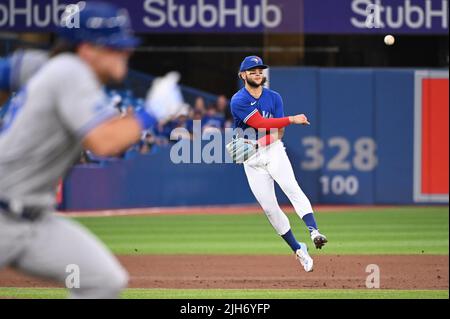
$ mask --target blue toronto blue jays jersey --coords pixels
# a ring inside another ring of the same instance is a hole
[[[234,119],[234,127],[235,129],[239,128],[245,130],[251,127],[245,123],[258,111],[264,118],[279,118],[284,117],[283,102],[280,94],[264,87],[261,96],[257,99],[250,94],[244,86],[243,88],[236,93],[232,98],[230,103],[231,107],[231,111]]]

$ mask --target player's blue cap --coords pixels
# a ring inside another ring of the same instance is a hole
[[[268,66],[264,64],[262,59],[260,57],[256,56],[247,56],[243,61],[241,64],[239,72],[240,71],[241,72],[249,70],[255,68],[260,68],[264,69],[268,68]]]
[[[10,72],[11,68],[9,59],[5,58],[0,58],[0,90],[5,91],[9,91],[10,89]]]
[[[86,2],[82,1],[77,4],[67,6],[65,11],[62,16],[58,31],[59,35],[64,39],[75,45],[85,42],[120,50],[132,49],[136,47],[140,44],[140,40],[135,36],[131,26],[130,18],[127,10],[105,2]]]

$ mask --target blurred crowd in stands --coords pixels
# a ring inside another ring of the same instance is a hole
[[[99,164],[103,164],[120,159],[129,159],[134,158],[140,154],[144,155],[156,153],[161,147],[167,147],[181,139],[193,139],[195,134],[214,131],[224,131],[225,128],[232,127],[232,117],[229,105],[229,101],[225,95],[219,95],[214,103],[207,104],[202,96],[197,97],[192,105],[186,105],[186,108],[174,117],[160,123],[151,130],[143,132],[140,142],[134,145],[119,157],[113,158],[107,158],[99,157],[88,151],[84,151],[80,160],[80,164],[87,164],[92,163]],[[144,107],[145,100],[141,98],[136,98],[130,90],[120,91],[112,90],[108,90],[107,93],[113,102],[119,113],[123,115],[134,112],[135,108]],[[200,132],[193,128],[196,120],[200,121]],[[178,128],[184,128],[184,130],[175,130]]]

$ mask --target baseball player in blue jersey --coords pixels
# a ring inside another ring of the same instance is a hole
[[[101,156],[113,156],[121,153],[141,138],[141,132],[151,127],[164,116],[171,116],[160,111],[161,118],[155,115],[154,110],[159,108],[177,111],[176,105],[182,104],[180,91],[175,73],[160,79],[152,87],[148,104],[132,113],[121,117],[102,88],[105,83],[121,81],[126,76],[128,60],[132,51],[139,43],[132,30],[127,12],[108,3],[96,2],[79,2],[75,14],[79,14],[80,28],[68,28],[64,17],[71,18],[64,14],[59,32],[60,40],[54,55],[26,84],[12,100],[6,127],[0,135],[0,268],[9,265],[28,274],[56,280],[62,283],[66,282],[68,267],[78,266],[80,286],[69,287],[71,298],[115,298],[127,284],[128,275],[118,261],[100,241],[85,229],[72,221],[53,214],[56,202],[55,191],[59,180],[77,160],[83,148]]]
[[[310,202],[299,186],[281,140],[285,127],[292,124],[309,125],[307,117],[303,114],[285,117],[282,98],[278,93],[263,86],[266,80],[262,70],[268,68],[258,56],[248,56],[242,62],[239,71],[239,76],[246,85],[231,98],[231,110],[234,120],[234,127],[240,131],[239,135],[226,147],[233,158],[237,163],[243,163],[245,171],[251,190],[277,233],[284,239],[293,251],[307,273],[313,269],[313,259],[309,256],[306,244],[298,242],[292,233],[289,221],[279,206],[276,197],[274,187],[275,180],[291,202],[297,214],[304,222],[308,228],[313,242],[318,250],[327,242],[327,238],[319,232]]]

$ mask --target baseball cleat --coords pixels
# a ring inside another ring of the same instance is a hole
[[[296,257],[299,261],[300,263],[303,267],[306,272],[311,272],[313,269],[313,260],[310,256],[308,252],[308,249],[305,243],[299,243],[301,247],[301,248],[296,251]]]
[[[328,241],[326,237],[322,234],[320,234],[318,230],[313,230],[311,233],[311,238],[317,249],[321,249]]]

